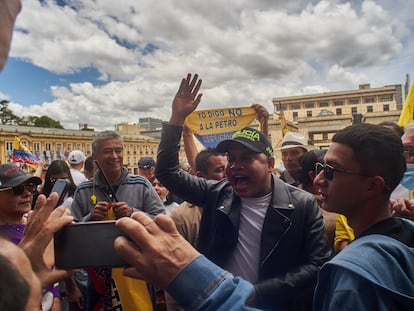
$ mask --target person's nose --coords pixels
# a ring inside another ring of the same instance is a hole
[[[327,182],[326,179],[325,180],[323,173],[324,175],[324,170],[322,170],[315,176],[317,177],[315,177],[313,182],[316,187],[324,186],[326,183]]]

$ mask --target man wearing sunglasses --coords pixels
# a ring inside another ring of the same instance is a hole
[[[330,261],[323,266],[320,272],[318,285],[315,294],[314,310],[414,310],[414,271],[413,267],[414,257],[414,223],[405,219],[392,217],[389,205],[390,194],[400,182],[405,169],[405,163],[403,146],[400,138],[386,128],[376,125],[361,123],[346,128],[340,131],[333,137],[331,145],[322,163],[317,163],[315,183],[321,198],[323,209],[345,215],[357,238]]]

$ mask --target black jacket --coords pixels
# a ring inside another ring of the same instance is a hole
[[[324,229],[323,220],[317,204],[312,195],[297,188],[289,185],[272,175],[273,190],[272,202],[267,211],[262,230],[261,237],[259,279],[255,284],[257,307],[269,309],[288,310],[311,310],[313,291],[316,285],[318,269],[330,256],[330,250]],[[162,184],[179,196],[188,201],[203,208],[203,212],[200,227],[198,249],[207,257],[220,266],[224,266],[237,244],[240,208],[240,199],[234,195],[233,190],[227,179],[220,181],[208,180],[190,175],[179,168],[178,153],[182,128],[164,123],[158,154],[155,174]]]

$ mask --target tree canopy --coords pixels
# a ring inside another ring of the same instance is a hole
[[[35,116],[19,117],[13,113],[13,111],[8,107],[10,102],[6,100],[0,100],[0,123],[7,125],[13,125],[32,126],[37,127],[52,128],[63,129],[63,127],[60,123],[60,121],[55,120],[45,115],[39,117]]]

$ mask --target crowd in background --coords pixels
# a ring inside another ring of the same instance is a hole
[[[248,127],[237,130],[231,138],[220,142],[214,150],[196,151],[184,125],[186,117],[197,108],[202,96],[199,92],[202,82],[197,75],[188,74],[182,81],[173,100],[170,120],[164,123],[156,161],[149,158],[140,160],[140,175],[131,175],[123,165],[123,139],[116,131],[105,131],[97,134],[92,144],[92,158],[94,165],[85,165],[86,158],[78,149],[69,154],[68,161],[52,161],[43,180],[42,168],[28,176],[18,165],[0,164],[0,267],[3,274],[0,280],[0,310],[173,310],[177,309],[216,310],[414,310],[414,243],[413,202],[414,124],[409,124],[402,135],[401,129],[392,124],[373,125],[361,123],[346,127],[335,134],[327,151],[312,150],[299,133],[286,133],[280,147],[275,150],[268,139],[266,125],[262,131]],[[128,268],[107,267],[84,267],[80,274],[56,269],[54,262],[53,234],[74,222],[98,222],[116,220],[116,225],[126,236],[118,236],[113,244],[116,253],[128,263]],[[20,1],[0,1],[0,70],[7,58],[14,21],[21,7]],[[69,189],[61,204],[57,204],[59,198],[51,189],[58,180],[67,180]],[[190,168],[183,169],[178,158],[181,137],[183,132]],[[286,170],[279,177],[274,168],[276,152],[280,154]],[[256,104],[255,109],[262,126],[267,124],[266,111]]]

